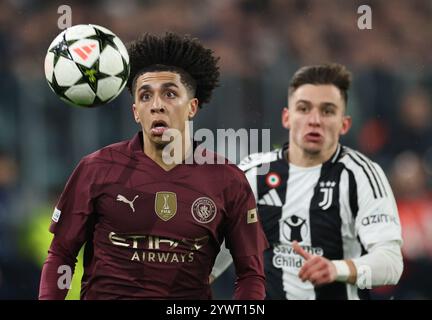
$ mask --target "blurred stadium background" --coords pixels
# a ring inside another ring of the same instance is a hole
[[[288,137],[280,124],[280,111],[286,104],[287,84],[294,71],[301,65],[332,61],[345,64],[353,71],[354,81],[349,104],[349,112],[354,118],[354,128],[342,141],[358,149],[382,165],[391,181],[397,199],[403,228],[405,267],[399,286],[382,288],[372,291],[375,297],[385,299],[432,299],[432,149],[432,2],[428,0],[367,0],[363,1],[331,0],[171,0],[118,1],[112,0],[62,2],[22,0],[1,0],[0,7],[0,299],[33,299],[37,297],[40,272],[51,237],[47,230],[54,205],[68,177],[81,157],[108,144],[129,138],[138,130],[131,113],[131,99],[126,91],[111,104],[97,109],[86,110],[65,105],[50,91],[44,77],[43,63],[47,47],[57,34],[58,7],[63,3],[72,7],[72,24],[95,23],[111,29],[126,43],[143,32],[163,33],[167,30],[194,35],[215,50],[221,58],[222,85],[217,90],[212,102],[204,107],[194,124],[196,128],[259,128],[271,128],[271,141],[273,146],[281,145]],[[230,268],[214,285],[215,298],[230,298],[234,273]],[[373,30],[357,29],[357,8],[365,3],[372,7]],[[75,281],[69,298],[78,298],[79,282]]]

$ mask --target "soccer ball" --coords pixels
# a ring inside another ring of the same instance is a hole
[[[117,97],[121,92],[126,84],[130,72],[129,59],[126,47],[116,35],[106,28],[96,25],[77,25],[66,29],[57,36],[48,48],[45,60],[45,75],[51,89],[63,100],[71,104],[82,107],[92,107],[106,103]]]

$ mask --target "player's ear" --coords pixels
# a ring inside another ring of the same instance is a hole
[[[196,98],[194,98],[190,100],[188,107],[188,119],[192,119],[196,114],[198,110],[198,99]]]
[[[282,126],[287,129],[289,129],[289,107],[284,107],[282,111],[281,122],[282,120]]]
[[[132,109],[134,117],[135,122],[139,124],[140,122],[139,115],[137,111],[136,106],[134,103],[132,106]]]
[[[342,128],[341,129],[340,133],[341,135],[345,135],[348,132],[352,125],[352,120],[351,116],[343,116]]]

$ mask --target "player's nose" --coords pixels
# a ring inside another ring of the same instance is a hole
[[[151,113],[164,113],[166,110],[166,108],[164,104],[162,99],[160,97],[156,96],[155,97],[152,104],[151,105]]]
[[[309,114],[308,120],[308,124],[314,126],[319,126],[321,123],[321,114],[320,116],[319,110],[314,109],[313,108]]]

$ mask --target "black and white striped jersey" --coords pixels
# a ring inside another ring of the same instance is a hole
[[[292,251],[291,243],[295,240],[307,251],[316,255],[321,255],[331,260],[352,259],[365,254],[370,246],[377,243],[389,241],[397,241],[401,243],[401,231],[396,204],[388,181],[380,166],[355,150],[339,145],[334,155],[326,162],[315,167],[301,168],[288,163],[285,156],[288,146],[265,153],[250,155],[238,165],[245,173],[253,191],[258,205],[258,210],[270,247],[265,253],[267,299],[359,299],[356,286],[338,282],[316,288],[309,282],[302,282],[297,276],[304,259]],[[262,165],[269,165],[269,172],[264,175],[257,174]]]

